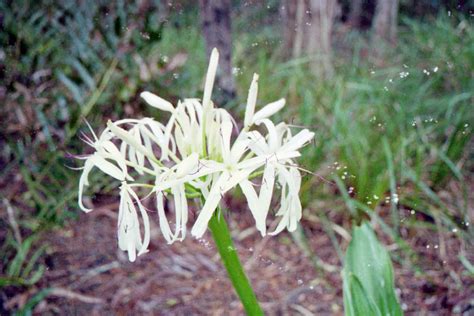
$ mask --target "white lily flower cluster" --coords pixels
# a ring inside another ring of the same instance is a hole
[[[94,140],[87,141],[96,151],[85,158],[85,164],[80,178],[78,204],[84,212],[92,211],[83,205],[82,199],[84,187],[88,185],[88,175],[95,166],[106,174],[121,182],[118,230],[118,242],[120,249],[128,252],[129,260],[134,261],[137,255],[146,253],[150,238],[149,216],[137,193],[147,190],[156,197],[156,205],[161,232],[168,243],[185,239],[188,216],[188,198],[202,198],[203,205],[190,233],[200,239],[207,229],[208,223],[225,193],[239,185],[246,198],[257,228],[263,236],[267,233],[266,219],[276,186],[281,190],[280,206],[276,214],[281,220],[272,235],[277,234],[286,228],[290,231],[295,230],[302,213],[299,195],[301,176],[294,159],[300,156],[299,149],[312,140],[314,134],[305,128],[293,136],[288,125],[282,122],[275,124],[268,118],[283,108],[286,100],[282,99],[267,105],[255,113],[258,85],[258,75],[254,75],[248,95],[244,125],[238,135],[233,137],[233,132],[237,127],[231,115],[225,109],[215,108],[211,100],[211,95],[218,62],[218,53],[215,48],[211,54],[202,103],[197,99],[185,99],[174,106],[169,102],[149,92],[141,92],[141,96],[149,105],[171,114],[166,126],[150,118],[121,120],[114,122],[109,121],[106,128],[98,138],[94,133]],[[166,199],[173,200],[175,216],[173,230],[167,217],[164,204]],[[261,178],[257,185],[250,180]],[[151,181],[140,181],[148,177]]]

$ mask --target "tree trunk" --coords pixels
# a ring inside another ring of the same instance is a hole
[[[362,24],[363,3],[363,0],[353,0],[351,3],[350,7],[350,11],[348,21],[348,23],[351,27],[356,28],[361,28]]]
[[[283,38],[282,49],[282,53],[284,57],[289,58],[293,57],[294,42],[296,29],[297,29],[296,16],[297,7],[299,2],[295,1],[287,0],[283,0],[280,9],[281,22],[282,28]]]
[[[398,10],[399,0],[378,0],[375,13],[374,24],[373,24],[375,40],[382,40],[388,43],[395,44],[397,35]]]
[[[311,68],[316,75],[324,77],[330,77],[333,73],[333,69],[331,59],[332,52],[331,45],[331,36],[333,27],[333,23],[339,8],[337,0],[303,0],[299,1],[289,0],[284,0],[280,11],[284,28],[283,31],[283,42],[284,55],[287,57],[298,58],[306,55],[311,57]]]
[[[232,46],[231,17],[230,13],[231,9],[231,0],[199,0],[200,13],[202,30],[206,45],[207,55],[209,56],[214,47],[219,50],[219,68],[216,76],[215,87],[216,85],[214,101],[224,104],[234,99],[236,94],[235,85],[232,69]]]
[[[310,0],[310,4],[311,22],[309,28],[309,35],[307,49],[308,54],[314,57],[312,65],[313,72],[321,74],[325,77],[330,77],[333,75],[331,39],[333,24],[336,14],[337,0]]]

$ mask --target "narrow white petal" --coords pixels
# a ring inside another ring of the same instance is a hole
[[[137,142],[141,144],[143,146],[142,138],[140,134],[140,130],[138,124],[133,130],[133,134],[132,134]],[[136,154],[137,162],[140,167],[144,167],[144,156],[141,152],[137,151]],[[147,152],[151,152],[150,148],[144,146]],[[139,174],[143,174],[142,170],[138,169],[137,170]]]
[[[185,106],[187,113],[188,111],[188,116],[191,122],[196,121],[198,120],[197,114],[195,110],[195,107],[192,102],[191,102],[187,99],[186,98],[183,102],[184,107]]]
[[[172,240],[173,242],[177,240],[181,229],[182,213],[182,200],[180,196],[180,193],[179,186],[176,186],[171,188],[171,194],[173,195],[175,208],[175,231],[173,235]]]
[[[90,172],[94,166],[94,163],[89,157],[85,162],[84,168],[81,175],[79,182],[78,199],[78,204],[81,210],[85,212],[89,212],[93,209],[89,209],[84,206],[82,200],[84,187],[89,185],[88,178],[88,176]]]
[[[183,241],[186,235],[186,226],[188,219],[188,206],[185,191],[185,187],[186,186],[182,185],[179,188],[179,196],[181,199],[181,210],[176,210],[181,212],[181,226],[180,228],[181,232],[181,236],[180,240]]]
[[[201,137],[196,137],[196,135],[201,135],[202,131],[200,126],[198,122],[196,121],[192,123],[191,128],[190,136],[192,137],[191,145],[192,147],[192,151],[195,152],[200,152],[202,149]]]
[[[211,53],[210,60],[206,77],[204,92],[202,106],[203,104],[203,109],[204,113],[208,113],[210,110],[211,106],[210,97],[211,99],[212,90],[214,83],[217,68],[218,64],[219,56],[218,49],[214,48]]]
[[[224,171],[220,176],[218,180],[214,182],[214,183],[207,197],[203,207],[199,214],[198,218],[195,222],[191,231],[191,234],[197,238],[201,238],[204,234],[207,228],[209,221],[217,207],[222,197],[223,191],[222,193],[221,186],[228,181],[229,176],[228,172]]]
[[[168,220],[165,213],[164,208],[163,194],[161,191],[157,191],[156,194],[157,203],[157,207],[159,219],[159,225],[162,233],[164,237],[168,243],[172,243],[172,234],[171,230],[169,226]]]
[[[277,130],[273,122],[268,119],[264,119],[260,121],[266,126],[268,133],[268,146],[271,152],[275,152],[278,148],[281,145],[278,143],[279,139]]]
[[[298,183],[300,183],[300,179],[296,178],[294,172],[293,174],[284,167],[282,166],[278,166],[278,175],[281,177],[283,185],[286,184],[288,187],[288,194],[293,194],[297,195],[299,191],[299,188]]]
[[[122,142],[120,145],[120,156],[125,158],[127,154],[127,144],[126,142]]]
[[[261,110],[257,111],[253,117],[252,124],[256,123],[257,125],[263,119],[267,118],[271,116],[279,111],[284,107],[285,103],[285,99],[280,99],[280,100],[270,103],[263,107]]]
[[[255,220],[257,231],[258,229],[263,237],[266,233],[266,222],[265,224],[266,214],[263,217],[262,214],[267,212],[262,212],[263,210],[259,201],[256,193],[250,181],[245,179],[239,183],[239,187],[240,186],[247,200],[249,208]]]
[[[213,120],[207,120],[206,127],[207,152],[208,156],[214,156],[221,155],[222,151],[222,149],[221,151],[222,145],[220,141],[220,124]]]
[[[152,140],[149,136],[148,133],[145,132],[145,130],[149,132],[147,128],[143,126],[142,126],[140,130],[141,138],[142,136],[144,146],[148,152],[153,152]]]
[[[296,191],[296,196],[299,191],[300,190],[302,177],[300,172],[299,172],[298,168],[294,167],[290,167],[289,169],[296,188],[295,193]]]
[[[148,252],[148,246],[150,242],[150,226],[149,219],[148,215],[139,198],[133,190],[129,187],[127,189],[129,193],[133,198],[138,206],[141,215],[143,220],[144,234],[143,241],[138,253],[138,257],[139,256],[147,252]]]
[[[287,143],[282,146],[281,150],[284,151],[293,151],[297,150],[303,146],[308,142],[314,137],[314,133],[306,129],[304,129],[290,139]]]
[[[168,152],[169,144],[171,142],[173,147],[172,137],[171,135],[173,127],[175,123],[175,119],[176,119],[175,113],[173,113],[170,118],[166,126],[164,136],[164,144],[162,148],[162,159],[166,161],[168,158],[169,150]],[[173,152],[175,149],[174,147],[174,150],[172,149]]]
[[[149,129],[144,126],[141,127],[143,131],[143,133],[146,133],[151,140],[155,142],[158,146],[163,147],[164,147],[164,142],[165,138],[164,134],[165,128],[161,123],[157,122],[152,119],[151,119],[146,118],[145,124],[151,129],[150,133]]]
[[[129,180],[133,180],[132,179],[127,173],[127,169],[125,156],[121,153],[115,144],[110,141],[102,141],[101,145],[109,155],[108,154],[107,158],[112,159],[114,159]]]
[[[250,139],[247,139],[239,135],[239,136],[236,140],[232,146],[232,148],[230,154],[231,160],[231,164],[237,164],[240,160],[241,159],[243,154],[247,151],[248,147],[248,146],[251,141]]]
[[[118,232],[118,245],[120,250],[127,251],[126,238],[127,231],[123,225],[125,220],[125,216],[126,216],[125,212],[127,212],[126,207],[126,202],[124,197],[125,191],[125,187],[121,186],[120,191],[120,199],[119,210],[117,226]]]
[[[191,120],[186,111],[186,107],[183,103],[179,102],[178,105],[176,112],[176,120],[181,127],[184,132],[188,133],[190,130]]]
[[[223,193],[224,193],[230,190],[243,180],[248,178],[251,172],[252,174],[253,170],[254,169],[243,169],[245,170],[240,170],[231,172],[229,178],[221,188],[222,188]]]
[[[134,146],[128,146],[128,158],[132,164],[139,165],[139,163],[137,159],[137,152]],[[133,129],[129,132],[136,142],[136,139],[133,132],[135,131]]]
[[[123,181],[125,180],[125,176],[124,172],[117,167],[117,166],[110,162],[105,159],[97,153],[96,153],[90,158],[94,165],[98,168],[103,172],[109,175],[118,180]]]
[[[155,183],[155,190],[166,190],[174,186],[186,183],[207,175],[222,171],[224,168],[224,166],[217,164],[215,168],[210,168],[206,167],[197,165],[195,172],[193,168],[190,173],[180,178],[173,177],[168,179],[165,175],[163,178],[156,179],[158,180]]]
[[[252,131],[246,134],[250,140],[248,147],[257,155],[264,155],[264,154],[269,152],[270,150],[263,135],[257,131]]]
[[[148,152],[147,150],[143,145],[136,141],[136,139],[128,132],[110,121],[108,121],[107,126],[111,131],[112,133],[125,142],[130,146],[144,155],[152,162],[154,162],[157,160],[153,153],[152,152]]]
[[[262,217],[266,218],[268,211],[270,207],[273,191],[275,179],[275,168],[273,164],[267,164],[265,168],[263,176],[260,190],[259,195],[259,200],[261,209]]]
[[[252,171],[260,167],[265,164],[270,163],[275,163],[284,161],[292,158],[299,157],[300,153],[296,151],[292,151],[288,152],[284,152],[276,154],[271,154],[263,155],[244,160],[245,161],[239,162],[236,166],[236,168],[241,169],[252,169]]]
[[[161,110],[169,112],[173,112],[175,110],[174,109],[173,105],[169,102],[158,96],[152,93],[145,91],[140,94],[141,97],[150,105]]]
[[[285,212],[285,213],[274,231],[268,234],[273,236],[278,234],[286,228],[284,227],[287,227],[289,219],[289,212]]]
[[[299,222],[302,216],[302,208],[300,200],[297,194],[292,198],[291,205],[291,213],[289,216],[289,218],[288,231],[292,232],[292,231],[296,230],[298,222]]]
[[[129,241],[127,245],[128,246],[127,249],[129,260],[130,262],[134,262],[136,259],[136,245],[133,241]]]
[[[255,108],[258,91],[258,80],[259,76],[256,74],[253,75],[252,83],[251,83],[248,95],[246,108],[244,122],[244,126],[247,127],[251,125],[252,124]]]
[[[121,196],[120,210],[118,228],[118,238],[119,248],[128,252],[129,261],[134,262],[136,258],[136,252],[137,248],[141,248],[142,246],[139,223],[135,206],[129,195],[129,186],[123,181],[121,188],[120,196]]]
[[[182,241],[184,239],[186,232],[186,225],[188,218],[188,207],[185,193],[185,189],[184,185],[180,185],[171,188],[172,193],[174,197],[175,211],[175,224],[176,226],[172,241],[178,240]]]
[[[227,162],[230,162],[231,139],[232,129],[233,128],[232,124],[230,120],[226,120],[222,122],[221,127],[222,150],[223,160]]]
[[[174,136],[178,150],[181,155],[182,156],[186,156],[188,153],[186,141],[180,126],[178,125],[176,125],[174,132]]]
[[[199,157],[197,153],[192,153],[191,155],[187,157],[174,167],[172,168],[176,170],[175,177],[179,178],[190,174],[191,173],[195,173],[197,168],[198,163],[198,159]]]

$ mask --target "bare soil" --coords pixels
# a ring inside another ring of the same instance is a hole
[[[80,214],[78,221],[71,221],[66,227],[49,232],[44,238],[50,245],[45,261],[48,267],[44,278],[36,288],[25,292],[20,290],[4,304],[20,304],[42,287],[50,287],[55,290],[35,308],[37,314],[86,315],[240,315],[245,313],[227,278],[209,233],[201,241],[188,237],[184,241],[168,245],[158,233],[157,218],[152,227],[152,240],[149,253],[139,257],[135,263],[128,262],[126,254],[118,250],[116,239],[116,202],[102,206],[89,214]],[[283,233],[276,237],[262,237],[254,228],[250,213],[244,210],[226,214],[234,235],[235,244],[264,310],[269,315],[343,315],[340,263],[336,252],[320,222],[307,220],[302,222],[312,250],[324,264],[327,269],[317,269],[294,242],[288,233]],[[462,243],[451,234],[443,236],[447,254],[441,255],[438,232],[419,229],[406,233],[412,237],[407,240],[415,249],[419,255],[417,266],[401,265],[395,261],[395,273],[397,290],[406,315],[474,315],[474,279],[465,272],[457,257]],[[347,241],[342,240],[343,247],[347,245]],[[396,245],[388,245],[390,250]],[[334,267],[337,271],[329,272]]]

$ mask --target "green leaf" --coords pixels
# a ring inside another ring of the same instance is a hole
[[[343,275],[344,286],[343,290],[344,294],[345,315],[350,316],[365,315],[369,316],[374,315],[380,316],[389,315],[394,316],[403,315],[394,290],[394,284],[393,269],[389,254],[383,246],[377,239],[375,234],[369,224],[364,223],[359,227],[353,228],[353,236],[346,253]]]
[[[83,94],[79,86],[75,83],[61,71],[57,71],[57,77],[62,83],[69,91],[71,94],[73,99],[79,104],[83,104],[84,100],[82,96]]]
[[[24,242],[20,245],[18,246],[18,250],[16,255],[12,261],[11,262],[7,269],[7,275],[11,277],[19,277],[21,273],[21,269],[26,259],[31,247],[32,243],[35,241],[36,237],[37,236],[33,235],[24,240]]]
[[[348,295],[344,295],[344,304],[346,311],[346,315],[382,315],[379,309],[371,298],[365,290],[360,280],[353,274],[350,272],[343,276],[345,281],[344,288],[344,294],[348,292]],[[345,270],[343,273],[346,274]]]

